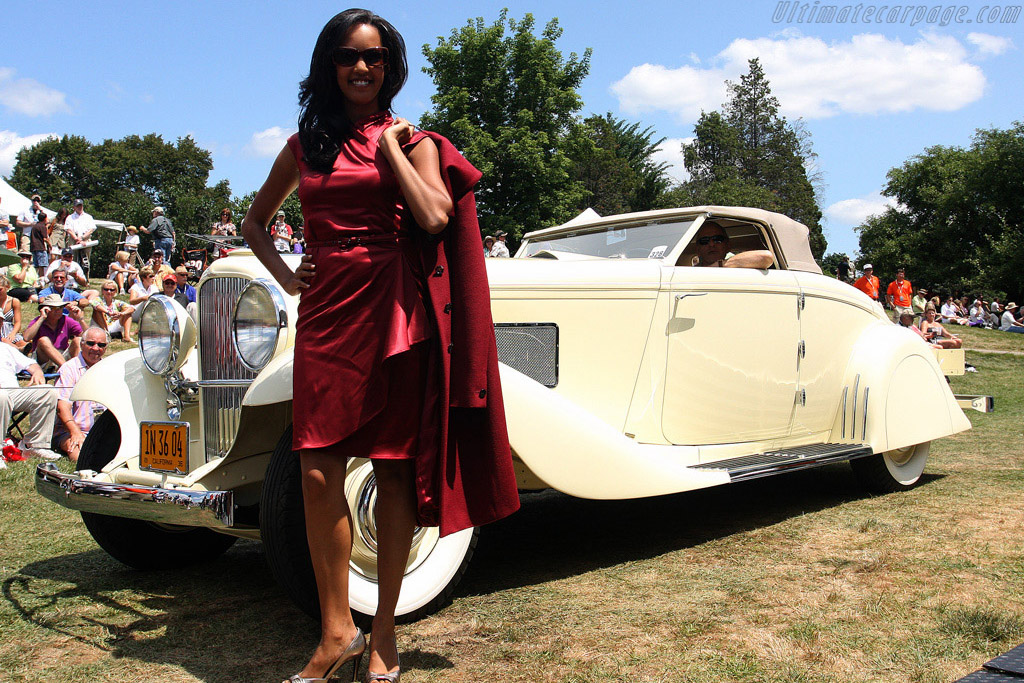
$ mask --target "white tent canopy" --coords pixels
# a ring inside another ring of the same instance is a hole
[[[4,178],[0,175],[0,216],[17,216],[28,209],[31,205],[31,200],[12,187]],[[98,227],[121,231],[125,228],[124,223],[100,220],[94,220]],[[56,215],[56,211],[43,207],[44,212],[51,219]]]

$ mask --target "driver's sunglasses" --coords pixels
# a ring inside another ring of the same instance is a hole
[[[696,240],[697,244],[701,246],[706,246],[712,242],[719,244],[726,242],[728,238],[723,235],[715,235],[711,236],[705,236],[701,237]]]
[[[81,342],[85,345],[91,347],[97,347],[102,349],[106,348],[108,344],[105,342],[101,342],[88,340]]]
[[[337,47],[332,52],[332,60],[335,65],[343,67],[351,67],[357,64],[361,58],[367,67],[375,67],[387,64],[388,56],[388,48],[380,47],[369,48],[361,51],[354,48],[346,47]]]

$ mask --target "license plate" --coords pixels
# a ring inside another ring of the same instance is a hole
[[[187,472],[188,440],[188,423],[180,422],[143,422],[140,424],[141,432],[140,469],[182,474]]]

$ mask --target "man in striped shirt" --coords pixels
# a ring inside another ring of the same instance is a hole
[[[62,366],[56,384],[58,388],[57,415],[59,423],[54,430],[54,439],[59,448],[68,454],[69,459],[73,462],[77,461],[85,438],[94,423],[95,410],[102,407],[90,401],[71,401],[71,394],[75,386],[88,369],[103,358],[109,341],[108,332],[98,327],[89,327],[82,335],[81,352]]]

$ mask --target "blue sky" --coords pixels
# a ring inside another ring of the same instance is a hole
[[[366,6],[389,19],[403,34],[409,47],[410,81],[395,103],[399,114],[415,121],[429,106],[434,84],[420,71],[425,62],[420,48],[478,16],[491,24],[506,5],[514,19],[533,12],[539,27],[556,16],[564,32],[557,46],[566,54],[593,48],[591,72],[581,88],[585,114],[608,112],[656,129],[656,137],[667,137],[663,158],[675,164],[700,112],[719,108],[725,97],[724,79],[736,80],[750,57],[758,56],[787,117],[804,117],[825,182],[822,204],[829,251],[855,252],[857,243],[852,227],[882,207],[886,171],[933,145],[968,145],[975,128],[1006,127],[1023,118],[1024,24],[1019,5],[904,5],[836,4],[832,22],[819,22],[824,2],[687,2],[658,0],[633,6],[552,0],[535,4],[461,0],[447,3],[377,2]],[[285,138],[295,130],[297,83],[307,70],[314,40],[325,22],[345,6],[322,2],[254,2],[209,0],[205,2],[44,2],[10,3],[0,17],[8,39],[0,60],[0,175],[9,175],[17,150],[48,135],[79,134],[93,141],[154,132],[171,141],[188,134],[214,155],[212,182],[227,177],[236,196],[258,188]],[[673,172],[683,179],[681,164]]]

